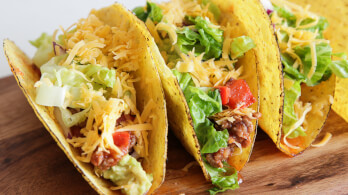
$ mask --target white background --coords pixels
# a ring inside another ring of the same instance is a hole
[[[61,25],[64,29],[68,27],[79,19],[87,16],[91,9],[95,8],[96,9],[108,6],[116,1],[104,0],[61,0],[57,1],[49,0],[0,0],[0,40],[1,44],[0,49],[0,78],[11,75],[10,69],[5,58],[3,50],[3,40],[7,38],[13,41],[30,57],[34,55],[36,48],[30,45],[29,40],[34,40],[40,36],[42,32],[46,32],[50,34]],[[129,9],[139,6],[144,6],[146,2],[145,0],[116,0],[125,6]]]

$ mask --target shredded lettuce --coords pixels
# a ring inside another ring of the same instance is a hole
[[[252,39],[250,37],[246,36],[242,36],[234,38],[233,37],[231,44],[231,57],[234,59],[243,56],[244,54],[245,53],[256,46]]]
[[[189,73],[181,73],[176,70],[173,70],[173,74],[177,77],[181,88],[184,94],[189,107],[195,130],[200,146],[202,154],[218,152],[217,151],[221,148],[227,147],[227,143],[229,136],[227,129],[218,132],[214,127],[213,123],[208,119],[209,116],[222,111],[222,106],[220,94],[218,90],[211,90],[214,88],[201,88],[195,87],[191,77]],[[212,182],[216,187],[208,191],[212,194],[215,194],[230,189],[234,189],[239,188],[237,172],[229,165],[225,163],[223,168],[217,168],[213,167],[208,163],[206,161],[204,155],[201,156],[204,160],[204,164],[208,172],[212,179]]]
[[[285,74],[283,78],[293,80],[294,83],[290,89],[285,89],[284,106],[283,133],[287,134],[291,128],[298,120],[294,110],[294,104],[301,94],[301,82],[309,86],[314,86],[319,84],[323,81],[329,79],[333,72],[337,76],[344,78],[348,78],[348,61],[344,59],[336,61],[332,61],[332,47],[327,43],[315,43],[316,62],[316,66],[313,74],[309,75],[312,71],[312,50],[309,44],[305,46],[299,46],[294,48],[294,51],[299,57],[303,66],[294,66],[296,59],[285,52],[281,54],[281,60],[284,68],[283,69]],[[291,11],[285,8],[274,5],[274,12],[271,14],[276,14],[283,19],[281,25],[291,27],[296,29],[296,22],[298,19]],[[328,23],[327,19],[323,17],[319,17],[319,21],[313,26],[303,29],[297,29],[303,31],[318,32],[317,39],[323,39],[323,31],[328,27]],[[291,138],[295,138],[299,136],[306,136],[304,129],[300,126],[287,137]],[[284,31],[280,31],[280,37],[278,37],[278,42],[288,42],[290,36]],[[314,18],[306,18],[301,21],[300,25],[306,25],[314,22]],[[340,54],[338,55],[344,57],[344,55]]]
[[[59,107],[59,108],[61,112],[62,119],[66,127],[71,127],[75,125],[79,124],[86,120],[88,113],[89,109],[86,109],[80,112],[73,114],[67,109],[65,108]]]
[[[200,16],[194,18],[194,17],[189,16],[185,19],[187,19],[195,25],[196,29],[203,29],[205,33],[210,35],[212,38],[218,42],[222,42],[223,40],[223,31],[217,27],[214,27],[211,22],[207,20]]]
[[[45,84],[47,83],[43,83],[38,87],[36,89],[36,97],[35,102],[40,105],[47,106],[55,106],[60,107],[64,105],[65,96],[68,88],[56,86]]]
[[[274,10],[275,11],[271,14],[278,14],[278,16],[284,18],[283,24],[291,27],[295,27],[296,21],[296,16],[290,11],[285,8],[277,6],[273,4]]]
[[[295,113],[294,106],[295,101],[300,97],[301,93],[301,87],[300,85],[301,81],[295,81],[291,88],[289,89],[285,89],[284,92],[284,105],[283,126],[283,130],[284,134],[287,134],[293,125],[294,124],[298,121],[298,118]],[[300,126],[289,135],[288,138],[294,138],[300,136],[304,136],[306,135],[303,128]],[[289,77],[285,76],[287,79],[291,79]]]
[[[238,179],[238,172],[232,167],[229,164],[225,163],[223,168],[217,168],[213,167],[208,163],[207,162],[204,156],[202,156],[204,163],[205,167],[211,178],[212,182],[212,184],[216,186],[217,187],[211,188],[213,189],[208,190],[211,195],[214,195],[220,192],[223,192],[227,190],[233,190],[239,188]]]
[[[196,57],[201,54],[204,53],[203,60],[207,60],[213,58],[217,59],[221,57],[222,52],[223,32],[221,29],[213,27],[213,25],[207,20],[199,16],[194,18],[189,16],[184,19],[188,22],[192,24],[196,27],[193,29],[186,27],[177,30],[178,39],[177,42],[177,46],[179,47],[180,51],[186,54],[194,49]]]
[[[213,14],[216,21],[219,21],[220,20],[221,12],[217,5],[215,4],[210,0],[202,0],[202,2],[201,3],[206,6],[208,5],[209,7],[208,6],[209,11]]]
[[[316,53],[317,63],[315,71],[311,78],[308,78],[307,76],[311,69],[312,65],[311,49],[309,46],[301,47],[296,47],[295,49],[295,53],[300,57],[302,62],[304,66],[303,72],[306,77],[306,84],[309,86],[313,86],[319,84],[323,79],[324,74],[328,67],[331,62],[332,49],[329,44],[325,43],[320,43],[315,46],[316,50]]]
[[[335,75],[341,78],[348,78],[348,64],[347,55],[344,53],[336,53],[331,55],[336,56],[340,58],[341,58],[341,60],[337,60],[333,61],[331,62],[333,63],[329,64],[329,67]]]
[[[195,87],[191,76],[187,73],[181,73],[176,70],[173,70],[173,74],[177,77],[181,88],[184,94],[189,107],[195,130],[198,140],[200,144],[202,153],[210,153],[217,152],[220,148],[227,147],[227,143],[229,135],[227,130],[222,131],[218,131],[214,128],[213,123],[207,118],[214,114],[222,111],[222,105],[219,90],[206,90],[201,88]]]
[[[116,73],[114,69],[109,69],[106,67],[99,66],[90,64],[88,65],[83,66],[83,65],[78,67],[78,70],[82,72],[87,78],[90,78],[94,80],[92,81],[102,85],[103,86],[111,88],[113,87],[115,82],[116,82]]]
[[[45,34],[47,33],[42,33],[40,37],[33,41],[30,41],[31,44],[37,48],[37,50],[35,54],[34,53],[33,61],[36,66],[40,68],[41,66],[47,62],[53,57],[54,57],[54,53],[52,40],[52,36]]]
[[[133,11],[137,17],[141,20],[145,22],[147,18],[149,18],[153,21],[155,22],[159,22],[162,20],[163,16],[161,8],[156,5],[155,3],[147,2],[147,8],[145,11],[144,7],[138,7],[134,9],[133,10]]]
[[[214,153],[216,152],[221,148],[227,147],[227,142],[229,137],[229,133],[227,129],[226,129],[222,131],[216,131],[216,130],[213,125],[209,120],[210,119],[204,119],[206,120],[202,123],[201,123],[195,128],[196,134],[201,146],[201,152],[202,154],[209,153]]]
[[[62,55],[51,58],[46,64],[41,66],[40,70],[42,75],[40,81],[41,85],[37,89],[37,95],[36,102],[41,105],[50,106],[55,106],[62,107],[66,106],[73,107],[72,105],[64,105],[64,101],[70,102],[68,100],[64,100],[64,98],[68,93],[71,100],[77,101],[81,98],[80,93],[81,87],[90,83],[94,90],[99,90],[100,88],[107,89],[107,88],[112,89],[116,81],[116,74],[115,70],[100,66],[90,64],[88,65],[74,65],[74,69],[72,66],[60,66],[59,63],[65,59],[67,55]],[[47,85],[47,78],[49,81],[50,85]],[[51,95],[54,94],[54,97]]]

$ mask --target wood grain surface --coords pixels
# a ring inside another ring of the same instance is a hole
[[[13,77],[0,79],[0,163],[0,194],[96,194],[62,152],[36,117],[16,83]],[[329,132],[333,133],[333,138],[325,147],[308,149],[305,153],[293,158],[289,158],[277,150],[273,143],[260,129],[250,161],[242,171],[244,181],[238,190],[226,192],[226,194],[308,194],[348,194],[348,124],[332,111],[322,133]],[[205,191],[212,186],[204,180],[203,174],[198,166],[194,166],[187,172],[181,170],[184,166],[193,161],[192,157],[185,151],[177,139],[170,132],[166,180],[156,194],[209,194]]]

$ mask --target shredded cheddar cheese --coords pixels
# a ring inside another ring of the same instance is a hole
[[[313,144],[310,146],[315,147],[321,147],[327,144],[332,137],[332,134],[327,132],[324,137],[320,142],[316,144]]]
[[[233,66],[234,60],[224,59],[214,61],[214,59],[209,60],[205,61],[202,60],[204,54],[197,56],[194,55],[194,51],[192,51],[187,54],[181,54],[182,61],[177,62],[176,69],[180,72],[187,72],[191,75],[194,82],[197,87],[211,87],[219,85],[223,85],[225,83],[231,78],[235,79],[239,77],[242,72],[242,68],[235,70]]]
[[[65,30],[61,28],[64,36],[63,45],[67,52],[67,57],[59,64],[62,66],[68,66],[73,68],[70,70],[78,74],[84,79],[89,82],[85,75],[74,69],[78,66],[90,64],[106,67],[110,69],[115,69],[116,73],[115,83],[108,98],[104,97],[105,90],[101,88],[97,90],[89,83],[81,85],[79,92],[80,98],[74,99],[74,95],[67,92],[66,103],[71,106],[88,110],[85,126],[80,129],[81,137],[73,137],[67,140],[72,146],[81,148],[81,154],[76,158],[83,162],[90,162],[94,151],[102,151],[109,153],[111,149],[121,156],[125,154],[113,143],[113,133],[117,131],[133,131],[137,139],[136,145],[134,148],[141,158],[148,155],[148,149],[147,130],[152,130],[152,112],[156,105],[153,100],[147,102],[143,113],[140,113],[136,106],[136,91],[133,84],[140,79],[132,77],[132,72],[136,71],[139,67],[138,61],[139,47],[132,28],[112,27],[105,24],[94,15],[92,11],[88,18],[82,19],[74,25],[76,29],[72,31],[68,31],[72,26]],[[131,114],[137,117],[134,121],[127,119],[123,126],[115,122],[124,114]],[[44,82],[46,83],[44,78],[40,83],[36,83],[36,87]],[[61,86],[61,81],[57,80],[58,85]],[[55,31],[53,41],[58,31]],[[48,79],[47,83],[52,85]],[[58,70],[57,74],[61,74]]]

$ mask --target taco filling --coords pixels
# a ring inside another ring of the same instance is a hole
[[[204,163],[213,183],[216,187],[209,192],[214,193],[237,188],[238,184],[237,171],[227,163],[228,157],[241,154],[243,149],[249,146],[253,140],[249,136],[254,130],[252,120],[259,118],[261,114],[248,107],[256,101],[250,90],[248,85],[244,80],[239,78],[242,72],[243,66],[237,67],[235,65],[239,58],[256,45],[249,36],[232,37],[233,31],[231,25],[219,26],[220,10],[216,5],[208,1],[190,1],[174,0],[166,3],[158,4],[147,2],[146,7],[139,7],[132,10],[138,18],[144,21],[155,41],[167,65],[176,77],[187,102],[195,131],[200,145],[200,150]]]
[[[62,29],[62,34],[57,36],[58,29],[51,36],[44,33],[37,40],[30,42],[38,49],[33,59],[42,76],[35,84],[36,92],[36,104],[47,106],[63,129],[68,143],[78,151],[76,157],[80,161],[91,164],[94,168],[95,174],[113,182],[115,186],[110,188],[116,190],[121,189],[124,194],[145,194],[152,185],[152,174],[146,173],[143,168],[141,163],[148,155],[148,148],[147,131],[152,130],[151,119],[151,112],[155,105],[153,101],[149,101],[145,106],[141,114],[137,108],[136,91],[133,84],[140,80],[131,74],[139,68],[136,44],[137,38],[132,36],[132,28],[125,30],[105,24],[92,11],[88,18],[79,20],[80,21],[67,29]]]
[[[345,54],[340,53],[334,54],[329,44],[330,42],[324,38],[323,33],[328,26],[328,21],[323,17],[317,15],[309,11],[309,6],[304,8],[295,4],[282,0],[273,0],[269,1],[263,1],[265,7],[275,27],[275,32],[278,42],[281,54],[281,60],[283,65],[284,75],[284,90],[285,94],[284,103],[284,111],[283,126],[281,134],[282,141],[290,150],[294,151],[299,150],[303,147],[301,137],[307,136],[306,131],[308,117],[306,117],[309,112],[317,113],[322,115],[320,105],[311,105],[311,103],[305,103],[301,101],[301,86],[306,86],[310,87],[315,86],[329,79],[333,72],[337,77],[348,77],[348,62]],[[334,56],[342,59],[333,61]]]

